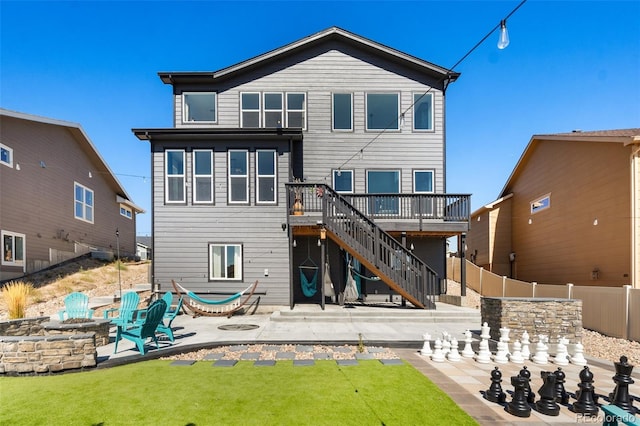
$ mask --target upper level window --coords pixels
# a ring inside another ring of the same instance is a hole
[[[277,168],[276,163],[277,156],[275,150],[258,150],[256,153],[256,183],[257,203],[275,203],[277,198],[277,193],[276,189],[277,185],[276,172]]]
[[[269,128],[279,128],[283,127],[283,98],[282,93],[264,93],[264,113],[263,117],[264,127]]]
[[[340,130],[349,131],[353,130],[353,114],[352,105],[353,103],[352,94],[348,93],[334,93],[332,101],[332,130]]]
[[[217,121],[216,110],[216,93],[183,93],[183,122],[199,122],[214,123]]]
[[[413,175],[414,175],[413,184],[414,185],[413,192],[416,193],[434,193],[434,186],[433,177],[434,175],[432,170],[414,170]]]
[[[354,193],[353,170],[333,170],[333,187],[336,192],[343,193]]]
[[[213,190],[214,186],[213,181],[213,150],[193,150],[193,203],[213,203]]]
[[[414,100],[413,111],[414,121],[413,119],[414,130],[434,130],[433,121],[433,93],[414,93]]]
[[[548,208],[550,208],[550,194],[548,194],[530,203],[530,210],[532,214]]]
[[[76,182],[74,184],[75,210],[75,218],[92,223],[94,220],[94,191]]]
[[[286,106],[287,114],[287,122],[286,126],[292,128],[299,128],[306,129],[306,93],[287,93],[286,96],[287,102]]]
[[[366,130],[399,130],[399,95],[396,93],[367,93],[366,98]]]
[[[185,150],[165,150],[165,199],[166,203],[183,203],[186,201],[185,196]]]
[[[5,145],[4,144],[0,144],[0,164],[2,164],[9,167],[13,167],[13,150]]]
[[[229,150],[228,155],[228,203],[248,203],[249,190],[248,167],[248,151],[244,150]]]
[[[120,206],[120,214],[125,217],[129,219],[132,219],[133,215],[132,210],[131,208],[122,204]]]
[[[241,93],[241,128],[260,128],[260,93]]]
[[[2,264],[10,266],[24,266],[25,254],[25,235],[7,231],[1,231],[2,245]]]
[[[238,244],[219,244],[213,243],[209,245],[209,280],[242,280],[242,245]]]

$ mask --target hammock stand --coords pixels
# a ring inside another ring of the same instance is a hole
[[[186,308],[192,312],[194,318],[200,316],[227,316],[228,319],[237,312],[240,311],[253,295],[258,284],[257,280],[244,290],[224,299],[216,300],[205,299],[201,297],[172,280],[172,284],[178,296],[183,297],[183,309]],[[259,303],[260,296],[250,305],[255,304],[254,313]],[[248,295],[243,299],[244,294]]]

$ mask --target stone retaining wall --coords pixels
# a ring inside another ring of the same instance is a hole
[[[481,302],[481,309],[482,323],[487,322],[491,328],[490,335],[493,340],[499,340],[500,334],[499,329],[505,327],[511,330],[509,337],[512,342],[517,339],[521,339],[522,333],[526,330],[530,336],[531,342],[537,342],[539,334],[547,335],[551,343],[557,342],[558,336],[566,337],[572,343],[582,340],[582,301],[578,299],[530,298],[506,297],[502,298],[482,297]]]
[[[0,374],[14,375],[25,374],[47,374],[66,370],[93,367],[97,366],[97,356],[95,338],[95,333],[49,336],[0,336]]]
[[[0,336],[30,336],[43,335],[45,334],[43,324],[50,321],[50,317],[37,317],[35,318],[26,318],[10,320],[0,321]]]

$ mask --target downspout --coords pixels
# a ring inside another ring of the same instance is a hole
[[[293,231],[290,224],[289,207],[290,196],[288,190],[285,191],[286,199],[286,208],[285,212],[286,216],[288,243],[287,251],[289,254],[289,289],[290,309],[293,310],[294,306],[293,271],[293,254],[292,250],[293,238]],[[293,175],[293,142],[291,136],[289,139],[289,176],[288,180],[292,183]]]
[[[630,155],[631,166],[630,170],[631,178],[631,286],[636,289],[640,288],[640,272],[639,274],[640,254],[638,248],[640,241],[638,241],[638,235],[640,232],[640,205],[637,204],[640,197],[640,187],[637,185],[640,178],[640,169],[639,165],[640,159],[640,146],[635,146]],[[640,142],[640,136],[636,136],[632,139],[636,144]]]

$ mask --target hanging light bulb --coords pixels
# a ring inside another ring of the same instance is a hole
[[[363,160],[364,156],[364,153],[362,148],[359,153],[359,159],[362,160]]]
[[[506,20],[502,20],[500,23],[500,32],[499,39],[497,45],[498,49],[505,49],[509,44],[509,37],[506,25]]]

